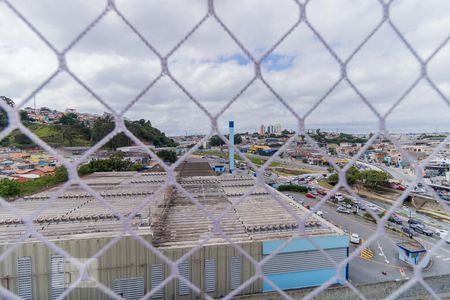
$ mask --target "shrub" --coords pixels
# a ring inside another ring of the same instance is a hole
[[[301,193],[306,193],[308,192],[308,188],[306,186],[290,185],[280,185],[278,188],[279,191],[289,191]]]

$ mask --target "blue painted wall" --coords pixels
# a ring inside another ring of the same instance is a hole
[[[272,275],[265,276],[269,279],[275,284],[283,290],[301,288],[309,287],[318,286],[327,281],[331,278],[336,275],[336,269],[325,269],[303,272],[292,273],[288,273]],[[269,292],[275,290],[265,281],[263,281],[263,292]]]
[[[322,269],[299,272],[284,273],[278,274],[266,275],[270,280],[283,290],[290,289],[318,286],[329,280],[331,278],[336,275],[336,268],[329,268],[327,269]],[[347,235],[343,235],[341,236],[328,236],[311,238],[317,245],[323,249],[343,248],[347,248],[347,257],[348,255],[349,239]],[[285,253],[303,251],[318,250],[308,239],[296,239],[289,244],[282,250],[278,253]],[[267,255],[275,251],[279,246],[283,244],[284,240],[280,240],[276,241],[263,241],[263,255]],[[275,291],[267,282],[263,282],[263,292]],[[348,263],[347,266],[343,268],[341,273],[348,279]]]
[[[315,237],[311,238],[315,243],[323,249],[342,248],[349,246],[349,240],[348,235],[344,235],[340,236],[331,236]],[[318,250],[313,243],[306,239],[296,239],[289,244],[281,251],[278,253],[285,253],[301,251]],[[275,251],[278,247],[285,242],[282,240],[278,240],[274,241],[263,241],[263,255],[269,254]]]

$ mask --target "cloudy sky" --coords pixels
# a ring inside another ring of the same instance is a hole
[[[309,28],[303,22],[262,62],[262,74],[271,87],[301,116],[311,112],[306,120],[306,127],[362,133],[375,132],[378,120],[347,82],[341,82],[315,109],[315,105],[339,78],[339,65]],[[112,10],[71,49],[66,57],[69,68],[115,110],[120,111],[146,87],[161,71],[159,59],[126,25]],[[247,85],[254,75],[253,63],[213,18],[209,18],[169,57],[170,72],[185,89],[213,114],[220,112],[225,105]],[[384,114],[419,76],[421,66],[388,25],[384,24],[348,63],[348,77],[380,113]],[[20,103],[57,68],[57,59],[53,52],[0,0],[0,93]],[[216,0],[215,7],[217,14],[253,57],[258,59],[280,39],[296,22],[299,10],[294,1],[270,0]],[[207,10],[207,1],[129,0],[117,1],[117,7],[155,49],[166,56],[205,15]],[[377,0],[311,0],[307,7],[308,20],[340,58],[345,60],[382,19],[382,9]],[[162,77],[125,115],[131,119],[146,118],[169,135],[210,132],[210,120],[169,77]],[[74,0],[10,0],[13,5],[59,50],[64,49],[105,7],[105,1]],[[426,59],[450,34],[450,0],[395,0],[391,8],[391,18],[420,56]],[[450,131],[450,107],[423,80],[388,117],[388,128],[395,132]],[[238,131],[255,131],[262,124],[280,123],[283,128],[294,129],[297,121],[262,82],[257,80],[244,91],[219,119],[221,129],[225,129],[228,119],[234,119]],[[67,74],[61,73],[36,95],[37,105],[62,110],[68,107],[84,112],[101,113],[107,109]],[[428,64],[429,75],[446,96],[450,98],[450,41]],[[33,106],[31,101],[23,106]]]

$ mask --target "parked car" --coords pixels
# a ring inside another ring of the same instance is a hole
[[[304,195],[308,198],[316,199],[315,198],[317,197],[315,196],[311,193],[307,193]]]
[[[341,213],[345,213],[349,214],[351,213],[350,210],[344,207],[340,206],[341,207],[338,207],[336,211]]]
[[[449,235],[449,231],[444,229],[439,229],[436,231],[436,235],[440,237],[441,238],[443,238],[447,236],[448,233]]]
[[[320,218],[321,217],[323,216],[323,212],[319,210],[319,211],[316,212],[316,216],[317,214]]]
[[[310,193],[314,195],[314,196],[318,196],[319,194],[314,188],[313,191],[312,189]]]
[[[401,225],[403,224],[402,220],[397,216],[395,215],[391,215],[388,220],[388,221]]]
[[[356,244],[360,244],[360,240],[361,240],[358,234],[354,233],[352,233],[350,237],[350,242]]]
[[[417,236],[418,236],[417,233],[414,232],[411,228],[407,227],[402,227],[402,231],[408,235],[409,235],[410,238]]]
[[[304,206],[306,209],[310,209],[310,205],[306,205],[308,204],[304,205]]]
[[[401,191],[405,191],[406,189],[406,187],[402,185],[398,184],[400,185],[397,185],[396,189]]]
[[[368,204],[367,205],[367,206],[370,210],[374,212],[378,212],[379,210],[379,208],[375,205],[370,203]]]
[[[326,195],[326,191],[322,189],[317,189],[318,194],[322,195]]]

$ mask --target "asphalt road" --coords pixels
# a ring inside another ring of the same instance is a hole
[[[413,274],[412,269],[398,259],[397,247],[395,243],[408,240],[410,239],[394,232],[388,231],[386,235],[380,235],[371,243],[370,247],[374,254],[373,259],[369,260],[364,259],[359,256],[355,257],[350,263],[349,276],[350,281],[355,284],[360,284],[378,282],[389,280],[400,280],[410,278]],[[376,224],[368,221],[358,216],[351,214],[338,213],[334,204],[327,202],[320,207],[324,218],[349,233],[358,233],[362,239],[367,240],[376,233]],[[427,276],[450,273],[450,245],[446,244],[441,249],[437,251],[432,260],[432,263],[428,269],[424,271],[424,275]],[[427,249],[431,249],[438,241],[438,238],[432,237],[427,237],[422,235],[416,239],[424,245]],[[300,194],[284,192],[293,196],[296,201],[301,200],[306,204],[314,206],[319,200],[307,198]],[[355,245],[351,245],[350,251],[353,252],[358,247]],[[382,272],[386,272],[385,276]]]

